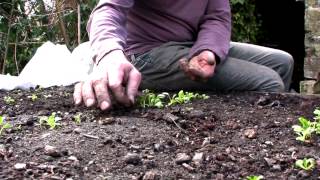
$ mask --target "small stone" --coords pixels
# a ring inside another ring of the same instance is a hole
[[[145,180],[156,180],[160,179],[160,177],[157,172],[153,171],[149,171],[147,172],[146,172],[142,179]]]
[[[273,142],[271,141],[266,141],[265,144],[268,145],[273,146]]]
[[[204,153],[202,152],[198,153],[195,153],[195,154],[192,159],[192,161],[193,161],[195,165],[200,166],[202,163],[204,158],[202,157],[204,157]]]
[[[4,145],[2,144],[0,144],[0,155],[5,156],[7,151]]]
[[[202,147],[204,147],[209,144],[210,144],[211,140],[211,137],[206,137],[203,142],[202,145]]]
[[[276,160],[270,158],[266,158],[266,157],[263,159],[267,162],[268,166],[272,167],[276,162]]]
[[[175,160],[176,163],[179,164],[185,163],[190,161],[191,159],[191,157],[185,153],[178,153]]]
[[[154,150],[158,152],[160,152],[164,150],[164,146],[161,144],[154,144]]]
[[[246,129],[244,132],[245,137],[250,138],[248,139],[252,139],[256,137],[256,130],[254,129]]]
[[[278,163],[277,165],[273,165],[272,168],[273,170],[280,171],[281,169],[281,167]]]
[[[58,151],[56,147],[48,145],[47,144],[44,148],[45,154],[52,157],[61,157],[61,153],[59,152]]]
[[[139,155],[135,153],[129,153],[124,157],[124,161],[128,164],[137,165],[140,163],[141,163],[141,159]]]
[[[70,156],[69,158],[68,156],[68,160],[74,161],[78,161],[77,157],[74,156]]]
[[[170,123],[174,122],[175,121],[179,120],[179,117],[174,115],[170,113],[166,113],[163,117],[164,120]]]
[[[26,169],[26,164],[24,163],[18,163],[14,165],[14,169],[17,170],[22,170]]]
[[[195,169],[193,167],[186,163],[183,163],[182,166],[188,170],[190,171],[194,171]]]
[[[204,118],[205,117],[205,113],[201,110],[194,110],[190,111],[191,112],[187,115],[191,118]]]
[[[75,128],[73,131],[74,133],[79,134],[83,131],[82,130],[81,128]]]

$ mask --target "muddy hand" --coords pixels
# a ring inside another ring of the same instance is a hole
[[[113,96],[113,100],[123,105],[128,106],[132,105],[135,101],[135,97],[137,94],[139,85],[141,81],[141,74],[137,70],[126,58],[122,51],[115,50],[110,53],[104,57],[96,67],[93,72],[86,81],[76,84],[74,90],[74,101],[77,106],[83,103],[88,107],[92,107],[95,103],[102,110],[106,110],[110,109],[112,104],[114,104],[111,101]]]
[[[212,77],[214,73],[216,65],[216,62],[214,54],[210,51],[204,50],[206,51],[202,51],[199,55],[195,56],[189,61],[185,58],[180,60],[180,66],[181,68],[190,79],[198,81],[204,81],[208,80],[208,78]]]

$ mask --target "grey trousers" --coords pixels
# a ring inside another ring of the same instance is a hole
[[[190,49],[193,44],[189,42],[183,43],[169,42],[140,55],[131,55],[131,63],[142,73],[142,81],[140,89],[149,89],[163,91],[178,90],[185,89],[183,90],[226,91],[251,91],[274,92],[289,91],[293,69],[293,60],[292,56],[285,52],[280,50],[249,44],[231,42],[229,52],[226,59],[216,67],[215,75],[205,82],[191,81],[179,67],[179,60],[184,57],[187,57]]]

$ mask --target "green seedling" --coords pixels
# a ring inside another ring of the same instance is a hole
[[[303,117],[300,117],[299,120],[299,125],[293,125],[292,127],[294,131],[294,132],[299,136],[295,139],[299,141],[305,142],[311,138],[312,133],[314,133],[316,131],[315,126],[316,128],[316,124]]]
[[[140,106],[144,108],[147,107],[153,107],[162,108],[164,107],[163,100],[166,96],[169,96],[169,94],[167,93],[156,94],[147,89],[146,89],[142,91],[143,95],[141,96],[139,96],[137,101],[139,105]]]
[[[8,96],[6,96],[5,95],[4,100],[7,105],[11,105],[15,103],[15,101],[12,97]]]
[[[169,107],[170,105],[183,104],[187,103],[194,99],[207,99],[210,97],[204,94],[201,95],[197,93],[187,92],[183,92],[185,91],[181,90],[177,93],[179,94],[175,94],[170,98],[170,102],[168,103]]]
[[[263,178],[263,176],[261,175],[257,176],[253,175],[249,176],[248,176],[244,179],[247,180],[262,180]]]
[[[36,101],[38,98],[36,94],[32,94],[31,99],[32,101]]]
[[[12,125],[7,122],[5,122],[4,118],[5,120],[5,118],[1,116],[0,117],[0,135],[2,135],[2,133],[5,129],[9,129],[12,128]]]
[[[50,127],[50,129],[55,129],[58,125],[59,127],[60,123],[56,122],[60,119],[55,116],[56,114],[57,113],[53,113],[48,117],[46,116],[40,117],[39,121],[40,125],[41,126],[44,122],[45,124],[46,125]]]
[[[81,122],[81,113],[74,115],[74,121],[78,124],[82,123]]]
[[[316,164],[315,160],[312,158],[305,158],[303,159],[304,160],[300,159],[295,162],[295,166],[307,171],[309,171],[314,169]]]

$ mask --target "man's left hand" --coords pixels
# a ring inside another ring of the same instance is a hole
[[[203,50],[199,55],[195,56],[189,61],[185,58],[180,60],[180,66],[182,69],[190,79],[195,80],[206,81],[211,77],[214,75],[216,65],[216,61],[214,53],[208,50]]]

